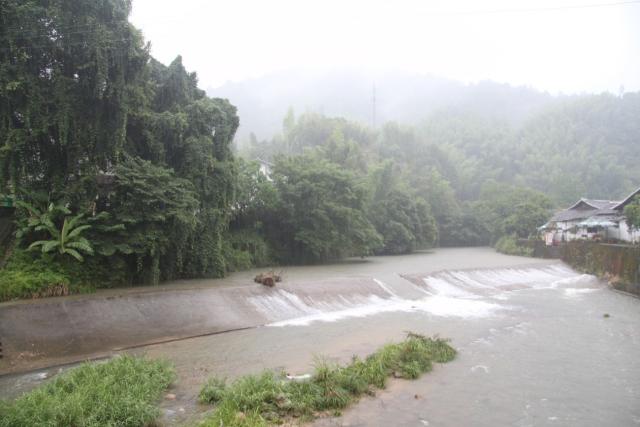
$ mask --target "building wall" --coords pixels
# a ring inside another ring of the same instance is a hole
[[[559,222],[556,223],[558,230],[555,231],[553,238],[554,242],[557,243],[565,242],[583,239],[588,239],[592,238],[595,233],[588,233],[586,229],[580,228],[574,232],[570,231],[580,223],[582,219],[578,220]]]
[[[633,230],[628,227],[626,221],[622,220],[620,223],[618,231],[619,239],[622,240],[631,242],[636,243],[640,243],[640,230]]]
[[[554,243],[569,242],[579,240],[590,240],[599,233],[588,232],[585,228],[580,228],[574,233],[569,230],[578,225],[582,220],[576,221],[556,222],[557,230],[545,233],[545,241],[549,242],[552,238]],[[625,221],[621,220],[618,227],[607,227],[601,235],[606,238],[620,240],[635,243],[640,243],[640,230],[631,230],[627,225]],[[553,234],[550,237],[549,233]]]

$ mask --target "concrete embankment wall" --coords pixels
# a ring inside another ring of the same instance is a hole
[[[640,245],[626,245],[606,244],[591,242],[575,242],[567,243],[561,247],[560,254],[562,260],[576,269],[600,276],[608,276],[613,288],[640,295]]]
[[[4,303],[0,304],[0,338],[3,348],[3,356],[0,360],[0,374],[25,371],[108,355],[113,352],[131,347],[267,325],[275,326],[305,325],[315,321],[332,321],[348,317],[357,317],[387,312],[423,312],[438,316],[485,316],[500,308],[498,302],[510,291],[528,289],[552,289],[561,283],[573,285],[583,277],[558,262],[499,268],[454,270],[403,275],[395,280],[388,276],[386,282],[370,276],[346,276],[323,280],[289,279],[273,288],[248,283],[231,286],[196,287],[189,289],[171,288],[107,291],[96,294]]]
[[[123,348],[162,341],[253,327],[314,313],[324,307],[339,308],[343,306],[364,304],[370,297],[388,298],[390,293],[372,279],[354,277],[346,279],[282,284],[272,289],[257,284],[237,287],[216,287],[181,290],[163,290],[132,293],[125,290],[118,294],[100,294],[4,303],[0,304],[0,340],[3,356],[0,360],[0,374],[37,368],[100,355]]]
[[[611,244],[583,241],[574,241],[565,243],[560,246],[548,246],[541,240],[520,240],[519,244],[533,249],[535,258],[555,258],[560,259],[579,271],[607,278],[613,287],[620,290],[640,295],[640,245]]]

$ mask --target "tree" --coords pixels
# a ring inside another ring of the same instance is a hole
[[[32,191],[43,191],[50,194],[52,200],[58,200],[69,194],[82,198],[92,198],[95,194],[85,194],[99,170],[106,170],[122,155],[126,138],[127,115],[135,97],[135,89],[143,75],[148,58],[148,48],[144,45],[140,32],[131,26],[127,19],[131,6],[130,1],[120,0],[97,2],[90,0],[62,1],[8,0],[0,3],[0,91],[0,192],[13,193],[20,188]]]
[[[267,224],[269,238],[278,250],[280,260],[298,262],[317,262],[338,259],[345,256],[356,255],[366,255],[381,244],[381,238],[364,213],[366,190],[351,173],[328,161],[313,155],[305,155],[281,159],[276,162],[273,173],[274,183],[278,196],[272,223]]]
[[[127,158],[116,166],[115,173],[116,179],[113,193],[110,200],[112,205],[113,221],[121,222],[127,230],[123,240],[117,235],[112,235],[116,240],[112,245],[125,244],[131,248],[132,255],[129,260],[138,281],[155,284],[161,280],[181,276],[185,267],[184,259],[188,251],[188,243],[197,237],[199,219],[197,213],[200,206],[193,184],[187,180],[176,177],[173,171],[138,158]]]
[[[474,208],[480,219],[486,226],[493,242],[506,235],[514,235],[521,238],[526,238],[535,233],[536,228],[547,221],[550,213],[551,204],[548,198],[542,194],[531,189],[501,184],[494,181],[488,181],[482,188],[480,201],[476,202]]]
[[[627,224],[631,228],[636,230],[640,229],[640,196],[636,195],[631,202],[625,206],[623,212],[625,216]]]
[[[383,238],[383,246],[377,249],[378,253],[396,254],[407,253],[421,247],[429,247],[437,241],[437,229],[430,207],[422,198],[412,196],[408,188],[404,185],[403,180],[393,162],[388,161],[383,163],[373,170],[369,178],[371,189],[371,196],[367,206],[367,210],[369,218]]]

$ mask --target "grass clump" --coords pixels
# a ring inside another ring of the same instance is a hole
[[[270,371],[242,377],[227,387],[223,381],[214,378],[207,382],[200,393],[200,402],[217,403],[214,413],[202,423],[201,427],[256,427],[283,423],[286,419],[295,418],[310,420],[324,413],[337,414],[364,394],[374,395],[376,389],[384,388],[389,377],[393,376],[409,379],[414,379],[431,370],[433,362],[444,363],[453,359],[457,353],[446,340],[435,337],[429,338],[411,332],[403,342],[387,345],[365,359],[354,357],[348,365],[340,366],[321,359],[316,361],[314,373],[309,380],[299,381],[291,381],[282,376]]]
[[[155,402],[174,379],[173,369],[165,362],[155,361],[129,356],[122,356],[103,363],[87,363],[64,374],[50,382],[20,397],[12,403],[0,402],[0,427],[27,426],[81,426],[85,427],[112,426],[146,426],[153,422],[160,414]]]
[[[199,394],[198,399],[200,403],[207,403],[211,404],[216,403],[222,399],[226,390],[226,380],[215,377],[208,380],[205,384],[201,390]]]

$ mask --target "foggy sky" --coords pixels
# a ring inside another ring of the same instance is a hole
[[[198,0],[133,0],[132,21],[152,44],[152,55],[167,65],[179,53],[189,71],[197,71],[201,87],[216,87],[228,81],[238,81],[275,71],[293,68],[323,70],[346,68],[377,71],[390,69],[419,74],[429,73],[465,82],[473,82],[486,79],[517,85],[525,85],[554,93],[598,92],[607,91],[617,93],[622,85],[628,91],[640,90],[640,2],[625,4],[612,0],[467,1],[383,0],[234,0],[224,1]],[[615,3],[610,6],[570,8],[566,7]]]

